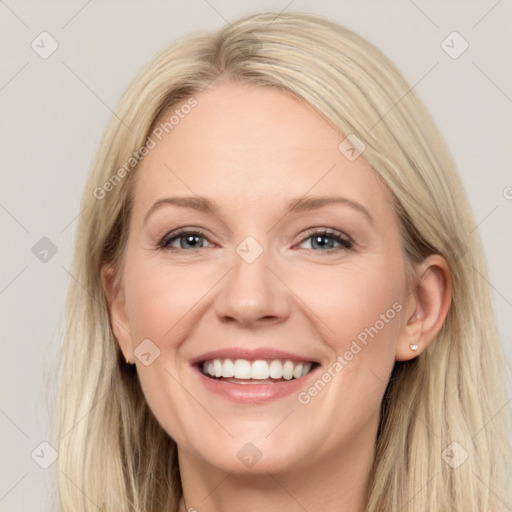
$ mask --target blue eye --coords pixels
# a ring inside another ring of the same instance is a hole
[[[341,232],[327,229],[314,232],[302,240],[301,245],[310,240],[310,247],[305,249],[321,252],[330,252],[351,249],[353,248],[353,242],[349,237]],[[159,248],[171,250],[195,250],[207,247],[205,244],[206,238],[202,232],[198,231],[188,231],[185,229],[175,232],[167,233],[158,244]],[[178,246],[174,245],[178,241]]]
[[[159,247],[165,249],[198,249],[204,247],[204,243],[200,240],[206,240],[201,232],[195,232],[184,230],[168,234],[163,238],[159,244]],[[176,241],[180,242],[178,247],[171,245]]]
[[[322,230],[324,231],[315,232],[303,240],[301,244],[311,240],[309,250],[313,250],[319,248],[321,252],[333,251],[345,249],[350,249],[354,246],[352,242],[346,235],[344,236],[339,232],[328,230]],[[335,247],[335,244],[338,244],[342,247]]]

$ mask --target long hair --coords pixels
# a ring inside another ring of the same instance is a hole
[[[396,362],[383,400],[374,460],[367,492],[367,512],[383,512],[499,510],[507,494],[508,416],[501,410],[506,403],[504,377],[507,371],[490,300],[485,261],[475,225],[455,164],[429,114],[401,73],[378,49],[352,31],[321,17],[298,12],[264,12],[244,18],[214,33],[200,33],[184,38],[161,52],[129,86],[105,132],[85,188],[77,232],[66,312],[65,337],[59,361],[59,385],[53,430],[59,456],[55,463],[58,503],[60,512],[119,511],[176,511],[182,494],[176,444],[157,422],[144,399],[135,366],[126,365],[113,333],[99,271],[105,263],[122,269],[137,164],[155,141],[155,129],[161,119],[166,132],[174,128],[169,112],[178,104],[194,105],[195,96],[216,80],[231,80],[285,90],[304,100],[343,135],[354,135],[365,145],[364,156],[392,193],[399,219],[404,253],[409,263],[419,262],[434,252],[446,258],[452,275],[452,303],[442,330],[424,352],[412,361]]]

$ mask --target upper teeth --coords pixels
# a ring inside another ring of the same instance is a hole
[[[311,363],[302,362],[296,363],[289,360],[282,361],[280,360],[258,360],[252,361],[241,359],[234,360],[228,359],[215,359],[203,362],[203,373],[210,376],[215,377],[264,380],[269,378],[290,380],[293,378],[297,379],[309,373],[312,367]]]

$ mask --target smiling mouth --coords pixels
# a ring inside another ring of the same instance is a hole
[[[272,359],[272,360],[259,359],[254,361],[243,359],[221,359],[220,358],[199,362],[198,367],[202,374],[209,378],[239,384],[252,384],[275,383],[283,382],[300,379],[310,373],[319,364],[312,362],[297,362],[289,360]]]

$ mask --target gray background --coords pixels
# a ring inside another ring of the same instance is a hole
[[[511,232],[512,208],[512,65],[512,0],[450,1],[402,0],[388,1],[279,1],[189,0],[185,2],[159,1],[28,1],[0,0],[0,35],[2,63],[0,70],[0,143],[1,147],[0,218],[2,241],[0,280],[0,309],[3,335],[2,340],[0,408],[0,511],[44,510],[51,483],[51,470],[41,468],[30,456],[35,449],[43,462],[50,452],[38,445],[48,438],[48,427],[54,399],[55,357],[61,342],[64,306],[80,199],[87,174],[106,123],[128,83],[155,53],[178,37],[193,31],[215,30],[228,21],[264,8],[308,11],[323,14],[365,36],[394,61],[432,113],[455,158],[471,202],[488,261],[493,302],[509,360],[511,356],[512,308]],[[453,31],[458,31],[470,46],[457,60],[450,57],[440,44]],[[60,46],[45,60],[31,48],[32,41],[48,50],[51,42],[38,37],[44,30],[50,33]],[[43,236],[51,240],[58,252],[41,261],[32,250]],[[503,404],[502,415],[511,406]]]

